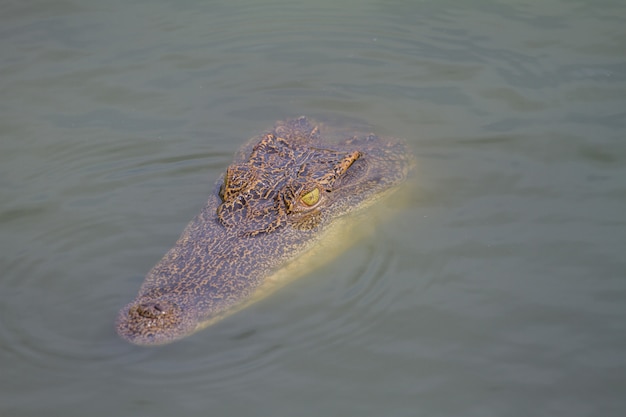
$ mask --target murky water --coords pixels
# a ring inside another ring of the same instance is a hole
[[[0,21],[0,416],[239,416],[622,416],[626,414],[626,33],[626,4],[621,1],[415,1],[343,2],[245,1],[112,2],[47,0],[5,3]],[[134,296],[146,272],[176,240],[240,145],[278,120],[303,114],[332,125],[406,138],[417,156],[419,168],[400,209],[388,201],[389,219],[343,256],[252,307],[179,343],[152,349],[130,346],[115,335],[113,323],[117,310]]]

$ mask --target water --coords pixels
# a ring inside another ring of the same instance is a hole
[[[626,412],[626,221],[626,36],[623,28],[626,6],[622,1],[348,1],[112,2],[48,0],[4,3],[0,27],[0,386],[0,416],[170,416],[174,415],[285,416],[623,416]],[[338,259],[260,303],[179,343],[152,349],[131,346],[117,338],[112,324],[118,309],[134,296],[145,274],[163,254],[202,205],[213,184],[244,140],[270,127],[275,120],[302,114],[336,126],[407,138],[418,158],[418,172],[399,210],[389,201],[390,219]]]

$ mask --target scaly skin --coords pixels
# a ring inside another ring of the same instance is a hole
[[[273,286],[276,274],[304,255],[326,256],[315,248],[325,239],[338,239],[331,231],[346,215],[360,210],[386,195],[406,178],[415,161],[403,141],[370,135],[349,138],[337,144],[324,141],[317,127],[312,126],[305,117],[285,122],[277,122],[273,131],[253,139],[241,148],[234,160],[217,184],[206,205],[185,229],[176,243],[147,275],[135,300],[120,310],[116,324],[117,333],[129,342],[140,345],[159,345],[181,339],[237,310],[255,300],[255,296]]]

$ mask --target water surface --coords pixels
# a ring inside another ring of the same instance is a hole
[[[626,412],[626,220],[626,6],[620,1],[317,1],[150,1],[49,0],[9,3],[0,17],[0,365],[0,416],[206,416],[347,416],[623,416]],[[128,345],[115,335],[113,323],[117,310],[134,296],[147,271],[175,241],[243,141],[271,127],[275,120],[303,114],[338,128],[406,138],[418,159],[417,175],[406,192],[385,204],[388,219],[341,257],[258,304],[181,342],[151,350]]]

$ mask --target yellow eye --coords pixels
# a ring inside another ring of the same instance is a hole
[[[320,196],[320,192],[318,188],[314,188],[313,190],[305,194],[301,197],[301,201],[306,205],[308,206],[312,206],[316,204],[319,200]]]

